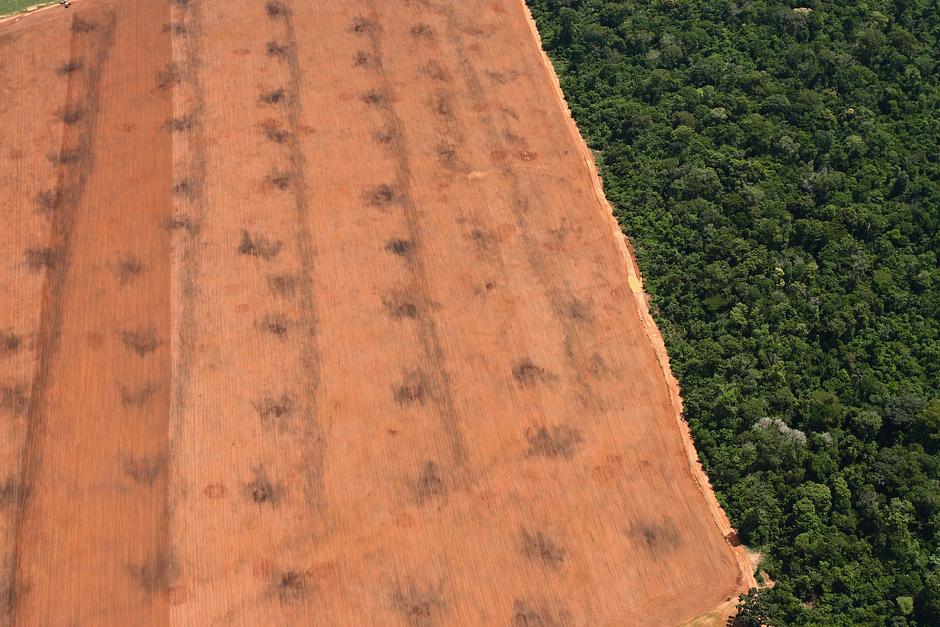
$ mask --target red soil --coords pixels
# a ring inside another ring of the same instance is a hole
[[[47,11],[0,25],[0,165],[10,184],[0,189],[0,493],[0,622],[31,624],[675,624],[713,609],[746,588],[749,568],[722,537],[730,530],[677,423],[678,396],[658,333],[649,318],[629,252],[613,226],[593,170],[518,0],[293,3],[239,0],[226,3],[78,0],[69,11]]]

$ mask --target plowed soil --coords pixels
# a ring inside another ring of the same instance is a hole
[[[658,333],[649,318],[635,270],[519,0],[158,1],[75,0],[70,10],[50,9],[0,25],[0,624],[365,625],[669,625],[693,618],[729,601],[749,583],[746,562],[723,536],[730,531],[677,423],[678,399]]]

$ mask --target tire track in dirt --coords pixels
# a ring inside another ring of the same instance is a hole
[[[569,374],[578,390],[577,398],[581,406],[598,411],[603,408],[586,374],[597,369],[594,353],[586,349],[579,326],[586,320],[580,301],[573,296],[574,290],[558,275],[554,275],[540,245],[532,236],[534,230],[527,215],[533,206],[532,195],[526,192],[523,177],[508,161],[501,164],[500,173],[508,183],[506,187],[517,226],[517,233],[522,240],[529,265],[551,306],[555,318],[563,332],[563,341]],[[420,0],[423,5],[431,7],[444,16],[448,39],[458,57],[459,69],[471,101],[481,113],[479,118],[490,140],[493,154],[510,154],[519,148],[508,145],[505,136],[516,137],[508,126],[501,128],[486,110],[486,104],[481,95],[486,91],[467,51],[454,8],[450,3],[432,5],[426,0]]]
[[[300,353],[303,387],[299,400],[300,410],[304,420],[303,444],[306,453],[305,474],[306,478],[305,495],[308,505],[321,514],[325,505],[324,499],[323,476],[326,441],[317,411],[317,392],[320,381],[319,353],[317,349],[317,303],[314,296],[315,252],[307,221],[309,192],[306,176],[307,160],[299,140],[303,106],[301,98],[302,82],[293,14],[290,3],[268,2],[266,12],[270,20],[282,22],[284,48],[280,49],[288,67],[288,89],[286,112],[288,135],[284,142],[288,150],[289,174],[293,198],[294,238],[300,260],[301,273],[296,284],[302,323],[302,337],[300,341]]]
[[[386,129],[391,132],[390,143],[395,155],[396,171],[393,187],[378,191],[388,193],[387,203],[396,202],[402,209],[412,249],[405,259],[411,275],[412,286],[417,302],[411,318],[416,324],[418,337],[423,352],[432,365],[431,371],[426,373],[428,392],[436,407],[449,442],[454,474],[458,480],[468,480],[467,448],[453,394],[453,383],[448,371],[439,330],[431,312],[432,307],[430,282],[422,251],[422,233],[421,218],[413,196],[411,162],[405,144],[404,124],[395,108],[391,81],[384,68],[380,24],[368,18],[358,18],[352,32],[364,35],[369,43],[372,65],[380,86],[380,91],[365,95],[380,109]],[[375,2],[367,0],[363,3],[371,14],[375,14]],[[436,465],[429,465],[427,469],[433,469],[433,478],[437,478]]]
[[[42,462],[43,453],[40,444],[45,427],[48,408],[47,392],[52,381],[52,362],[58,352],[62,320],[62,297],[65,289],[71,255],[71,237],[77,211],[84,193],[88,176],[94,166],[92,150],[100,104],[100,80],[113,43],[117,19],[113,12],[106,11],[99,22],[90,22],[77,15],[72,18],[70,45],[70,58],[83,64],[83,72],[69,72],[65,109],[83,111],[82,119],[70,124],[64,124],[62,144],[59,154],[50,159],[57,166],[56,209],[53,214],[48,250],[52,251],[47,268],[38,343],[38,362],[29,395],[26,434],[22,451],[21,472],[16,493],[12,535],[13,543],[5,579],[6,591],[1,590],[0,607],[6,606],[10,624],[16,624],[19,599],[24,589],[19,579],[22,542],[21,532],[33,487]]]

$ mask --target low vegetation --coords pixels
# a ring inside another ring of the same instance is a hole
[[[599,152],[607,193],[634,245],[684,394],[686,411],[703,462],[744,543],[765,553],[763,566],[777,585],[744,596],[738,622],[745,625],[940,625],[940,269],[940,87],[940,11],[935,0],[802,0],[528,0],[575,116],[591,147]]]

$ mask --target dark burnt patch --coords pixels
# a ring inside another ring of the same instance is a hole
[[[187,114],[187,115],[171,117],[167,121],[163,127],[172,132],[186,132],[192,130],[196,125],[196,117],[192,114]]]
[[[196,234],[199,230],[198,224],[188,215],[184,213],[176,213],[165,221],[164,226],[167,230],[174,231],[185,231],[191,234]]]
[[[160,387],[152,382],[146,382],[143,386],[137,387],[130,387],[119,384],[119,391],[122,406],[126,408],[137,408],[142,407],[147,404]]]
[[[584,440],[580,431],[565,425],[556,425],[550,429],[543,426],[527,428],[525,432],[525,437],[529,445],[527,456],[539,456],[551,458],[570,458],[578,447]]]
[[[376,89],[371,89],[362,94],[359,98],[367,105],[375,107],[383,108],[388,106],[389,99],[387,93],[382,90]]]
[[[194,196],[195,190],[195,185],[190,179],[184,178],[175,182],[172,188],[174,196],[185,198],[190,198]]]
[[[274,336],[280,339],[286,338],[289,328],[289,320],[284,316],[277,314],[266,314],[258,323],[259,329],[263,332]]]
[[[64,195],[59,187],[52,190],[44,190],[38,193],[36,199],[37,206],[40,213],[47,216],[51,216],[58,211],[64,199]]]
[[[409,623],[418,627],[428,627],[438,624],[443,617],[444,605],[442,590],[440,585],[434,585],[423,587],[412,584],[406,588],[399,587],[393,595],[392,599],[395,607]]]
[[[563,307],[563,314],[567,317],[579,323],[589,324],[595,322],[595,316],[591,304],[575,297],[570,299]]]
[[[566,558],[566,550],[556,540],[539,530],[530,531],[524,528],[521,532],[521,539],[522,551],[527,558],[553,568],[561,566]]]
[[[283,495],[283,487],[279,484],[274,483],[269,479],[264,466],[257,466],[253,468],[253,479],[244,485],[244,493],[247,498],[256,504],[261,505],[269,504],[277,507]]]
[[[276,122],[270,121],[261,126],[266,139],[275,143],[282,144],[287,143],[291,137],[291,133],[287,130],[281,127]]]
[[[0,331],[0,358],[8,356],[17,353],[23,345],[22,337],[11,331]]]
[[[141,564],[131,564],[127,566],[127,573],[135,582],[140,589],[150,594],[165,592],[173,586],[178,576],[179,569],[175,559],[164,553],[159,553],[151,559]]]
[[[373,134],[373,140],[378,144],[384,146],[389,147],[397,143],[398,137],[397,132],[391,128],[386,128],[375,131]]]
[[[433,499],[446,497],[447,492],[445,483],[442,477],[439,469],[436,463],[432,461],[427,461],[423,467],[415,486],[417,500],[419,504],[426,502]]]
[[[85,34],[93,32],[97,30],[98,26],[95,22],[82,19],[78,17],[73,18],[71,29],[74,34]]]
[[[290,173],[276,171],[269,174],[265,177],[265,186],[273,188],[282,191],[288,190],[291,186],[293,179],[293,175]]]
[[[0,385],[0,411],[4,411],[17,416],[26,414],[29,407],[29,398],[24,385]]]
[[[388,184],[380,184],[366,192],[365,199],[370,206],[377,208],[386,208],[395,204],[399,201],[399,194],[396,188]]]
[[[157,337],[155,332],[152,328],[146,327],[139,327],[121,332],[121,339],[124,345],[140,357],[144,357],[154,352],[162,343]]]
[[[49,247],[29,248],[25,253],[25,261],[28,268],[33,271],[38,271],[51,270],[57,268],[61,262],[61,256],[58,250]]]
[[[448,119],[454,119],[453,104],[451,97],[445,94],[438,94],[432,98],[431,105],[433,112],[442,117]]]
[[[155,81],[157,89],[163,91],[169,90],[180,83],[182,78],[182,74],[177,63],[169,63],[166,67],[158,71],[155,77]]]
[[[398,385],[394,386],[393,391],[394,398],[397,404],[403,407],[416,404],[421,405],[425,404],[429,395],[426,376],[421,371],[412,371],[405,374],[402,382]]]
[[[272,577],[272,588],[275,595],[280,603],[285,606],[297,604],[302,601],[306,597],[308,590],[308,583],[306,574],[302,572],[294,570],[285,570],[275,572]]]
[[[52,153],[47,155],[47,159],[55,166],[59,167],[69,165],[73,165],[77,163],[81,160],[82,154],[78,148],[66,148],[57,153]]]
[[[367,69],[377,69],[381,67],[381,58],[362,50],[358,50],[353,57],[353,67]]]
[[[380,25],[373,19],[359,15],[353,18],[350,28],[350,32],[357,34],[373,34],[380,31]]]
[[[286,58],[290,52],[291,44],[287,43],[283,43],[272,40],[273,41],[268,41],[265,47],[266,53],[269,57]]]
[[[514,603],[511,623],[512,627],[561,627],[572,624],[571,616],[567,609],[563,606],[556,610],[543,604],[537,605],[518,598]]]
[[[407,256],[413,251],[414,247],[413,241],[409,239],[397,238],[392,238],[386,242],[385,249],[387,251],[398,256]]]
[[[282,427],[284,422],[293,414],[295,407],[294,401],[288,393],[282,393],[279,398],[266,397],[255,403],[254,406],[259,416],[263,428],[267,431],[275,428]]]
[[[285,101],[287,97],[286,89],[279,87],[263,93],[258,99],[263,103],[269,105],[275,105]]]
[[[434,81],[442,83],[448,83],[452,80],[450,76],[443,66],[436,60],[430,60],[419,68],[422,75]]]
[[[138,457],[140,458],[129,457],[124,460],[123,467],[124,474],[136,483],[145,486],[152,487],[158,478],[164,471],[166,467],[166,460],[165,456],[159,455],[151,457]]]
[[[478,228],[474,228],[469,233],[467,237],[473,245],[476,253],[480,256],[487,257],[493,256],[498,250],[496,233]]]
[[[409,32],[413,38],[418,40],[433,41],[435,38],[435,32],[427,23],[418,23],[413,25],[412,26]]]
[[[59,66],[56,70],[56,74],[60,76],[68,76],[82,69],[84,64],[79,60],[68,60]]]
[[[275,294],[280,296],[287,297],[293,296],[296,292],[297,280],[295,276],[288,274],[274,274],[267,277],[267,282],[269,290]]]
[[[639,543],[651,554],[655,556],[664,556],[675,551],[681,545],[681,538],[676,528],[671,521],[667,520],[661,523],[648,521],[634,525],[628,532],[629,536]]]
[[[142,262],[136,257],[132,255],[127,255],[118,261],[116,269],[116,275],[120,285],[125,286],[131,283],[139,276],[144,273],[146,269]]]
[[[25,499],[26,495],[26,491],[22,485],[12,477],[8,477],[3,483],[0,483],[0,513],[6,508],[20,505]]]
[[[443,168],[453,171],[461,171],[466,169],[466,166],[460,157],[457,147],[451,144],[443,143],[439,143],[435,149],[438,162]]]
[[[242,238],[237,249],[238,254],[246,256],[256,257],[268,260],[272,259],[277,256],[283,246],[281,240],[272,241],[259,234],[250,234],[247,230],[243,230],[242,234]]]
[[[532,386],[541,383],[546,383],[554,381],[557,377],[549,371],[537,365],[531,359],[525,358],[516,362],[512,369],[512,375],[516,382],[525,387]]]
[[[58,111],[58,118],[66,125],[73,125],[79,122],[84,117],[84,111],[79,105],[72,105],[63,108]]]
[[[404,319],[417,319],[419,315],[419,308],[414,299],[406,294],[402,293],[397,293],[383,300],[384,306],[390,317],[397,320]]]
[[[288,17],[290,14],[289,8],[283,3],[276,0],[270,0],[265,7],[265,12],[268,17],[272,19],[279,19]]]
[[[161,33],[168,33],[176,36],[185,35],[188,31],[186,25],[181,22],[176,21],[172,22],[164,23],[161,28]]]

